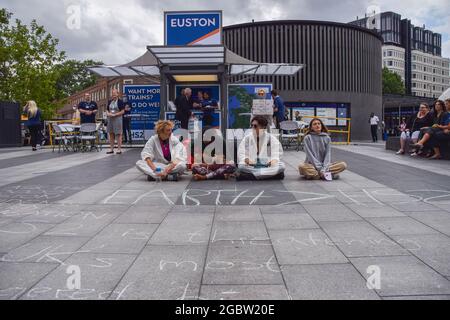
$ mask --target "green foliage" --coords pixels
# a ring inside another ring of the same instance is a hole
[[[248,128],[250,119],[246,116],[242,116],[238,114],[245,113],[250,113],[251,111],[253,101],[256,97],[256,95],[252,95],[248,93],[244,88],[237,86],[231,86],[229,89],[229,97],[235,97],[240,103],[240,107],[232,110],[233,116],[234,114],[235,121],[232,128]]]
[[[0,9],[0,100],[15,101],[23,105],[29,100],[35,100],[45,119],[54,118],[57,109],[63,106],[66,97],[95,83],[95,77],[87,72],[84,66],[101,63],[88,60],[83,62],[72,60],[65,61],[66,55],[64,51],[58,51],[59,40],[55,38],[34,20],[28,26],[23,24],[19,19],[12,20],[12,14],[5,9]]]
[[[383,88],[383,94],[405,94],[405,87],[403,82],[400,76],[396,73],[389,70],[388,68],[384,67],[382,72]]]

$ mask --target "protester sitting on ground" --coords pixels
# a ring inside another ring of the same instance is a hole
[[[195,180],[214,180],[212,179],[221,180],[227,180],[236,172],[236,167],[233,160],[226,161],[225,156],[216,156],[212,159],[211,164],[205,163],[198,164],[194,164],[192,168],[192,173]],[[204,159],[207,157],[204,155]]]
[[[426,146],[430,151],[427,155],[427,157],[431,157],[431,149],[430,146],[426,145],[429,140],[433,136],[437,133],[442,131],[446,129],[450,120],[449,115],[446,111],[445,103],[441,100],[437,100],[434,105],[434,112],[433,125],[430,127],[422,128],[421,131],[422,135],[423,136],[419,135],[420,139],[414,146],[417,151],[417,155],[421,154],[422,149]]]
[[[141,154],[141,159],[136,164],[137,169],[147,175],[149,181],[155,181],[156,179],[167,180],[178,180],[178,176],[182,174],[186,170],[187,154],[186,148],[184,146],[177,137],[172,134],[172,130],[174,126],[173,122],[160,120],[156,123],[155,128],[156,134],[149,139],[144,148]]]
[[[400,137],[400,148],[397,154],[404,154],[406,145],[410,143],[411,140],[415,144],[418,140],[418,138],[420,133],[420,129],[432,125],[433,118],[430,112],[430,108],[427,103],[421,103],[419,108],[419,112],[414,116],[410,118],[406,126],[406,129],[402,133]]]
[[[266,118],[262,116],[256,116],[251,120],[252,130],[243,139],[238,148],[238,163],[237,180],[255,180],[278,179],[284,179],[284,173],[285,167],[284,163],[279,160],[283,152],[279,141],[274,135],[267,132],[267,128],[268,122]]]
[[[306,179],[312,179],[316,180],[320,179],[329,180],[331,172],[331,178],[335,179],[339,178],[338,174],[342,172],[347,168],[347,164],[344,162],[337,162],[331,163],[331,140],[327,128],[320,119],[316,118],[311,120],[308,131],[305,136],[304,141],[304,148],[306,155],[305,163],[301,164],[299,168],[300,175],[305,176]]]

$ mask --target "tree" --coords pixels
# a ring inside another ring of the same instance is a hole
[[[382,72],[383,88],[383,94],[405,94],[405,87],[403,82],[401,78],[398,74],[394,72],[389,70],[388,68],[384,67]]]
[[[56,109],[60,106],[55,99],[57,94],[56,83],[58,75],[55,65],[63,62],[65,58],[65,52],[57,49],[59,41],[46,31],[43,26],[39,26],[34,19],[29,26],[24,25],[19,19],[15,19],[15,26],[11,22],[12,13],[0,8],[0,100],[16,101],[24,105],[27,100],[35,100],[42,111],[44,118],[51,118],[55,113]]]
[[[58,75],[56,83],[57,95],[56,99],[60,100],[65,98],[75,93],[85,89],[95,84],[97,79],[95,75],[87,71],[86,67],[96,65],[100,65],[104,64],[101,62],[90,60],[80,61],[76,60],[67,60],[61,64],[55,66],[56,71]]]

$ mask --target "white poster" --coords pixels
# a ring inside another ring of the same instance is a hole
[[[273,101],[270,99],[254,99],[252,105],[252,114],[257,115],[273,115]]]
[[[320,107],[316,108],[316,113],[317,117],[321,118],[321,119],[326,126],[336,126],[336,119],[324,119],[320,117],[325,117],[336,118],[336,108],[318,108]]]

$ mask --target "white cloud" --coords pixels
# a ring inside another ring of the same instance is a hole
[[[348,22],[364,15],[368,6],[377,2],[382,11],[392,11],[400,13],[402,17],[411,19],[413,24],[419,25],[426,24],[432,31],[443,33],[443,56],[450,56],[450,28],[448,16],[450,9],[450,0],[430,0],[425,3],[421,0],[399,0],[394,2],[390,0],[368,1],[340,0],[290,0],[284,1],[262,0],[252,0],[248,1],[238,0],[217,1],[209,0],[192,0],[188,2],[184,0],[131,0],[127,1],[113,0],[67,0],[61,1],[39,0],[3,0],[3,6],[15,13],[16,17],[28,23],[33,17],[56,37],[60,39],[60,47],[65,50],[71,58],[101,60],[109,64],[124,63],[137,57],[145,52],[147,44],[163,44],[163,12],[179,10],[224,10],[224,25],[256,21],[290,19],[322,20],[342,22]],[[66,9],[70,4],[80,5],[82,9],[81,22],[81,30],[69,30],[66,25],[67,14]]]

